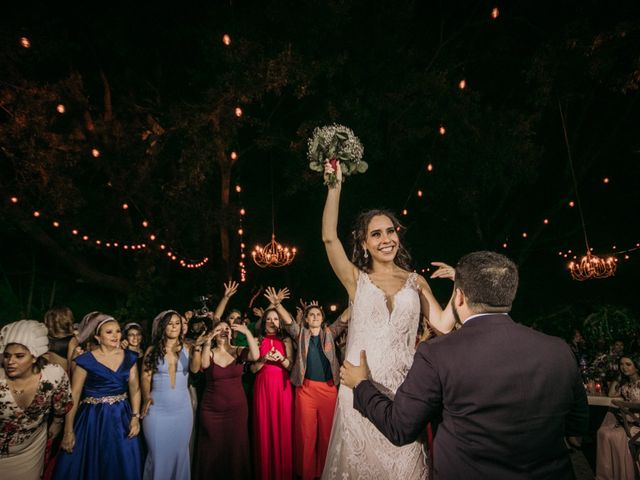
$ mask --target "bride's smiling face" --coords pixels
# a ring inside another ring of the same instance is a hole
[[[363,247],[374,260],[383,263],[393,261],[397,253],[400,242],[397,231],[390,218],[385,215],[375,215],[370,221],[367,230],[367,237]]]

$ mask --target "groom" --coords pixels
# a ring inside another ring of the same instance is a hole
[[[508,314],[517,290],[518,274],[515,264],[505,256],[492,252],[481,251],[465,255],[456,266],[454,290],[450,303],[462,329],[420,344],[417,349],[412,367],[393,400],[382,394],[368,378],[366,352],[362,351],[359,367],[346,362],[341,370],[341,384],[354,389],[354,408],[365,416],[393,443],[399,446],[415,441],[431,419],[443,416],[434,441],[434,473],[436,479],[450,480],[457,479],[574,479],[565,439],[585,434],[588,424],[588,409],[584,387],[570,349],[563,341],[515,323]]]

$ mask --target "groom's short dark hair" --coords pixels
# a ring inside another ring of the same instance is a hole
[[[477,311],[488,312],[509,312],[516,294],[518,283],[518,271],[514,262],[505,256],[495,252],[485,251],[480,251],[467,254],[460,259],[456,267],[455,276],[455,287],[460,289],[465,295],[469,307]]]

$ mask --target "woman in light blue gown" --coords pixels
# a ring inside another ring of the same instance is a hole
[[[142,378],[143,402],[143,429],[148,451],[143,474],[144,480],[190,480],[190,465],[189,442],[193,426],[193,413],[188,386],[189,355],[182,336],[182,317],[175,311],[169,310],[161,313],[154,319],[152,330],[152,344],[145,356]]]

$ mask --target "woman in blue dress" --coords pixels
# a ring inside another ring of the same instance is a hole
[[[188,385],[189,361],[188,349],[183,343],[181,315],[175,311],[169,310],[161,313],[154,319],[152,329],[152,344],[145,356],[142,377],[144,431],[148,452],[144,468],[143,479],[148,480],[190,480],[190,462],[189,443],[193,426],[193,412]]]
[[[92,318],[86,327],[92,329],[99,345],[97,349],[79,355],[75,360],[76,365],[72,380],[72,393],[74,405],[65,418],[64,436],[61,447],[63,451],[58,458],[54,479],[131,480],[140,480],[142,470],[139,444],[137,436],[140,428],[139,420],[140,394],[138,372],[136,364],[137,354],[129,350],[124,350],[120,348],[121,332],[119,324],[113,317],[100,313]]]

